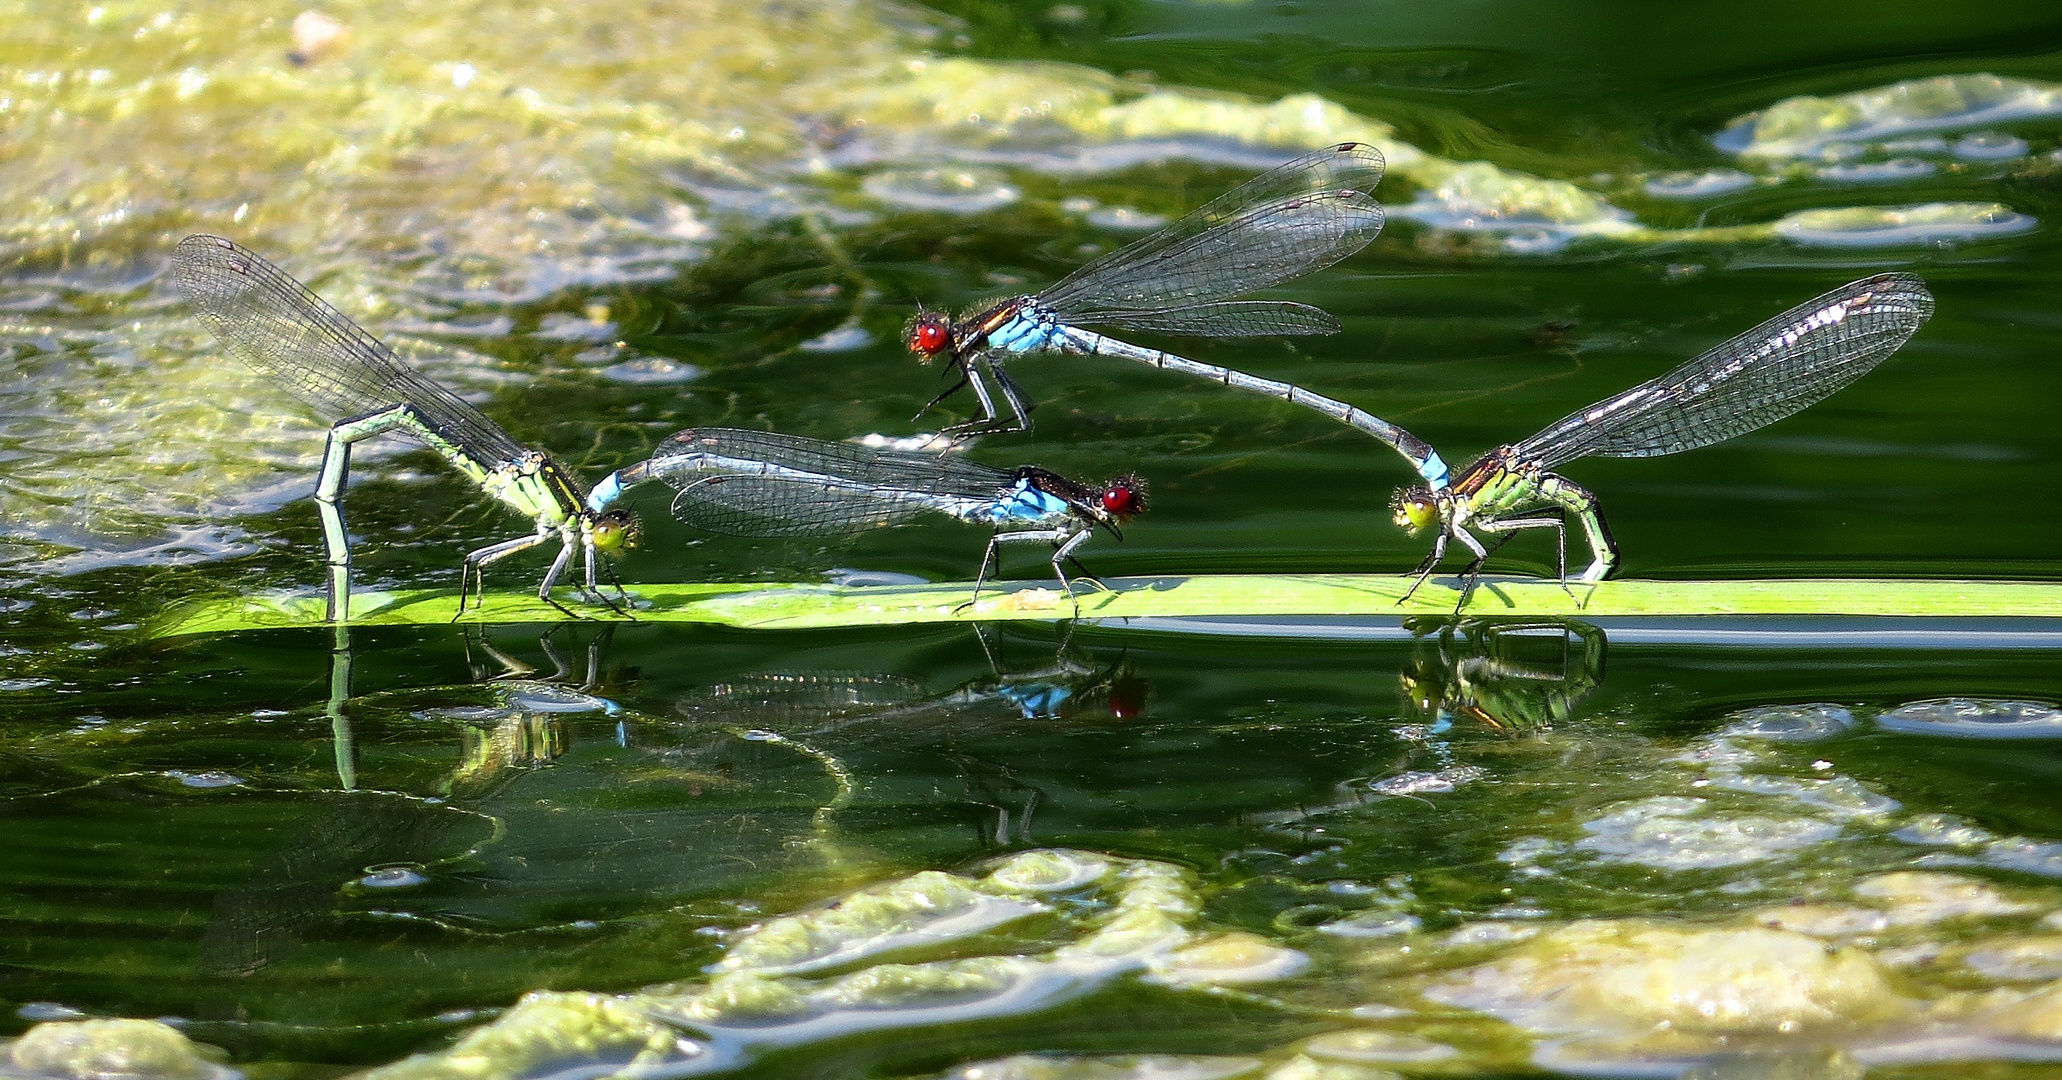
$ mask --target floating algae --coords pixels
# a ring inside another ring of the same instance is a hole
[[[1997,203],[1932,203],[1906,206],[1802,210],[1785,216],[1773,226],[1774,234],[1808,246],[1843,247],[1875,247],[1942,244],[2024,233],[2036,227],[2036,219]]]
[[[177,1030],[160,1022],[139,1019],[92,1019],[39,1023],[6,1047],[6,1066],[0,1066],[0,1073],[29,1080],[227,1080],[240,1075],[209,1056]]]
[[[449,1049],[415,1056],[363,1075],[384,1080],[533,1074],[553,1069],[605,1065],[651,1076],[699,1075],[733,1068],[767,1051],[863,1032],[1031,1014],[1073,1001],[1170,955],[1189,942],[1198,903],[1186,874],[1167,864],[1043,849],[1011,856],[977,878],[932,871],[861,891],[821,908],[771,920],[740,934],[706,983],[674,984],[631,995],[532,992],[494,1023],[465,1036]],[[1043,951],[917,960],[925,952],[964,953],[988,931],[1009,921],[1049,912],[1058,917],[1058,933]],[[885,955],[909,956],[906,962],[865,963]],[[1193,961],[1182,969],[1204,986]],[[1229,982],[1249,977],[1233,964]]]
[[[1746,158],[1777,160],[1820,156],[1828,147],[1890,142],[1913,134],[1990,126],[2007,120],[2051,118],[2062,114],[2062,85],[1984,74],[1969,74],[1913,79],[1878,88],[1832,97],[1797,96],[1731,121],[1715,140],[1719,148]]]

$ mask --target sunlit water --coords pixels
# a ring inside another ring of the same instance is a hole
[[[1638,577],[2055,576],[2055,229],[2062,220],[2062,67],[2015,51],[2058,29],[2037,5],[1948,6],[1888,19],[1873,5],[1808,5],[1678,19],[1666,35],[1575,11],[1173,3],[912,8],[826,3],[329,10],[117,4],[9,8],[0,290],[0,551],[0,768],[13,857],[1,864],[11,1071],[31,1075],[578,1075],[853,1075],[1090,1080],[1558,1073],[1706,1077],[2047,1076],[2062,1068],[2062,640],[2040,624],[1783,622],[1731,637],[1675,626],[1323,625],[1290,636],[1239,623],[792,634],[594,627],[274,634],[144,643],[143,626],[167,604],[199,594],[316,587],[321,547],[310,491],[322,425],[223,356],[157,279],[170,243],[192,230],[233,236],[298,273],[529,443],[596,477],[686,425],[764,427],[827,438],[913,435],[962,413],[910,419],[943,385],[898,345],[915,302],[954,307],[1042,285],[1272,163],[1344,138],[1384,148],[1391,226],[1365,254],[1282,293],[1338,312],[1348,330],[1325,340],[1195,343],[1196,356],[1321,389],[1412,427],[1457,461],[1516,438],[1838,283],[1893,267],[1926,275],[1940,313],[1893,361],[1832,400],[1766,431],[1675,459],[1581,462]],[[1152,512],[1083,555],[1101,575],[1407,569],[1423,547],[1387,525],[1394,457],[1299,410],[1096,360],[1035,359],[1013,369],[1041,405],[1033,435],[984,440],[980,460],[1150,481]],[[363,588],[449,584],[460,553],[524,528],[430,457],[397,446],[360,457],[350,499]],[[826,545],[695,537],[649,498],[647,545],[617,567],[626,580],[967,578],[982,539],[946,522]],[[1550,570],[1551,547],[1527,537],[1498,556],[1510,572]],[[517,559],[490,578],[513,589],[543,570]]]

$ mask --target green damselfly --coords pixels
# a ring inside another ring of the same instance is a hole
[[[597,587],[597,557],[634,544],[638,522],[628,511],[593,512],[585,506],[586,490],[565,467],[543,452],[521,446],[480,411],[404,362],[387,346],[277,267],[227,239],[193,234],[176,245],[170,276],[227,350],[255,370],[269,376],[332,419],[315,496],[326,542],[328,570],[326,618],[338,622],[349,618],[351,556],[342,510],[352,444],[381,434],[396,433],[428,445],[489,494],[535,521],[535,533],[469,551],[461,566],[460,609],[463,613],[468,582],[483,588],[484,566],[557,537],[562,547],[538,589],[539,598],[565,611],[550,594],[578,549],[584,556],[584,594],[607,604]]]
[[[1463,572],[1462,603],[1490,553],[1474,531],[1501,535],[1498,546],[1518,530],[1549,527],[1557,532],[1558,576],[1566,580],[1566,525],[1571,516],[1583,527],[1593,559],[1579,580],[1595,583],[1612,573],[1620,553],[1592,493],[1550,470],[1587,456],[1644,457],[1672,454],[1712,444],[1766,426],[1826,398],[1876,367],[1904,344],[1932,314],[1935,302],[1922,279],[1910,273],[1886,273],[1851,283],[1790,310],[1645,383],[1565,417],[1524,441],[1495,448],[1455,474],[1424,468],[1424,459],[1412,459],[1428,482],[1398,491],[1391,505],[1395,522],[1412,532],[1436,528],[1433,550],[1417,569],[1412,594],[1429,577],[1445,553],[1449,539],[1457,540],[1476,556]]]

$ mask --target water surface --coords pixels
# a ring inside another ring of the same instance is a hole
[[[1392,224],[1366,253],[1280,293],[1339,313],[1347,332],[1324,340],[1197,343],[1191,355],[1320,389],[1411,427],[1455,461],[1515,439],[1839,283],[1890,268],[1924,274],[1940,313],[1884,368],[1794,420],[1691,455],[1569,467],[1600,498],[1636,577],[2055,576],[2053,303],[2062,69],[2024,43],[2053,38],[2053,12],[2014,2],[1903,12],[1830,4],[1681,12],[1654,26],[1596,11],[1174,3],[900,7],[860,4],[328,10],[345,39],[256,6],[19,5],[9,20],[0,342],[16,375],[0,393],[2,779],[16,850],[4,876],[5,992],[18,1031],[64,1018],[161,1018],[241,1071],[556,1074],[636,1061],[667,1074],[1079,1077],[1489,1075],[2047,1076],[2062,1056],[2056,642],[2042,625],[1768,624],[1750,643],[1647,626],[1106,627],[767,634],[647,626],[369,631],[141,641],[144,622],[192,595],[317,587],[321,538],[309,500],[322,427],[286,395],[223,358],[157,279],[170,243],[192,230],[231,235],[289,267],[531,443],[596,477],[686,425],[764,427],[827,438],[909,434],[940,381],[898,347],[915,302],[954,307],[1041,285],[1270,164],[1338,139],[1375,139],[1390,157]],[[1424,548],[1388,525],[1388,493],[1409,474],[1381,448],[1297,409],[1088,359],[1042,359],[1014,369],[1041,404],[1034,434],[982,441],[979,460],[1151,481],[1152,512],[1083,556],[1102,575],[1406,570]],[[350,498],[363,588],[446,584],[461,553],[523,528],[431,457],[399,446],[361,459]],[[651,496],[647,546],[618,566],[625,580],[810,580],[851,571],[966,578],[982,538],[946,523],[825,545],[696,537]],[[1508,572],[1550,571],[1551,546],[1528,536],[1498,556]],[[199,1075],[175,1039],[149,1074]],[[52,1074],[42,1043],[21,1043],[15,1068]],[[543,568],[517,559],[491,580],[520,588]]]

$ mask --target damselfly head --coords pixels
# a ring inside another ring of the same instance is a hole
[[[642,522],[638,515],[626,509],[612,509],[595,516],[590,528],[592,538],[595,548],[603,553],[613,555],[625,550],[635,549],[641,540]]]
[[[920,310],[906,327],[906,345],[909,350],[923,360],[928,361],[944,353],[950,352],[953,346],[952,320],[945,313]]]
[[[1438,523],[1441,515],[1437,500],[1430,488],[1422,485],[1397,490],[1391,500],[1392,518],[1395,524],[1413,535]]]
[[[1399,675],[1399,682],[1402,693],[1416,711],[1429,714],[1437,712],[1444,701],[1443,681],[1437,671],[1437,663],[1420,657],[1412,660]]]
[[[1110,716],[1115,719],[1122,720],[1140,719],[1146,716],[1150,708],[1151,698],[1151,685],[1145,678],[1127,673],[1112,680],[1105,697]]]
[[[1145,482],[1137,476],[1128,474],[1110,481],[1099,494],[1098,502],[1104,512],[1118,521],[1122,521],[1147,510],[1147,494]]]

